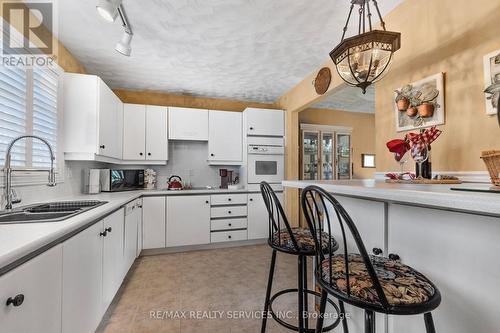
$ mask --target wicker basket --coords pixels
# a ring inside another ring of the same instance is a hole
[[[489,151],[483,151],[481,157],[486,165],[490,174],[491,179],[493,184],[497,186],[500,186],[500,150],[493,150]]]

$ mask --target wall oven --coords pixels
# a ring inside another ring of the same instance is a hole
[[[281,184],[284,178],[284,147],[281,145],[272,145],[273,141],[268,144],[248,144],[248,158],[247,162],[248,172],[248,184],[258,184],[263,181],[273,184]]]
[[[123,191],[138,190],[143,189],[145,185],[144,180],[144,170],[137,170],[115,169],[101,169],[100,174],[100,181],[101,191],[106,192],[118,192]]]

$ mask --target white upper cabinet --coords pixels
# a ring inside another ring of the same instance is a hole
[[[285,132],[284,127],[285,126],[284,111],[280,110],[264,109],[251,108],[247,108],[244,112],[246,120],[246,131],[247,135],[270,136],[284,136]]]
[[[65,159],[70,160],[94,160],[103,157],[118,159],[122,158],[123,103],[99,77],[93,75],[75,74],[65,73],[64,78],[64,132],[63,136]]]
[[[153,106],[148,105],[146,108],[146,160],[168,160],[168,148],[167,125],[167,107]]]
[[[206,141],[208,140],[209,124],[209,117],[208,110],[204,109],[169,107],[168,138],[172,140],[189,140]]]
[[[123,160],[145,160],[146,132],[146,105],[126,104],[124,106],[123,144]]]
[[[124,111],[123,140],[123,159],[129,161],[166,161],[168,158],[167,117],[167,107],[131,104],[124,104]]]
[[[242,134],[242,113],[238,112],[233,112],[217,111],[209,110],[209,128],[208,151],[208,160],[210,164],[218,164],[228,162],[229,164],[242,163],[243,157]]]

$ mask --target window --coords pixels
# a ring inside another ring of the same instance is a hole
[[[362,168],[375,168],[375,155],[373,154],[362,154]]]
[[[58,147],[58,104],[59,70],[50,68],[38,68],[28,69],[13,67],[0,66],[0,165],[4,165],[6,149],[11,140],[21,135],[30,134],[39,136],[47,140],[51,145],[56,155]],[[17,142],[12,151],[12,166],[34,168],[50,168],[50,159],[47,147],[37,140],[26,139]]]

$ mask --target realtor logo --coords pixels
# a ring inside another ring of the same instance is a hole
[[[4,33],[3,40],[3,55],[37,54],[50,55],[53,53],[53,40],[51,31],[53,31],[53,4],[50,2],[4,2],[2,5],[3,18],[3,29]],[[20,38],[14,38],[14,29],[22,34]]]

